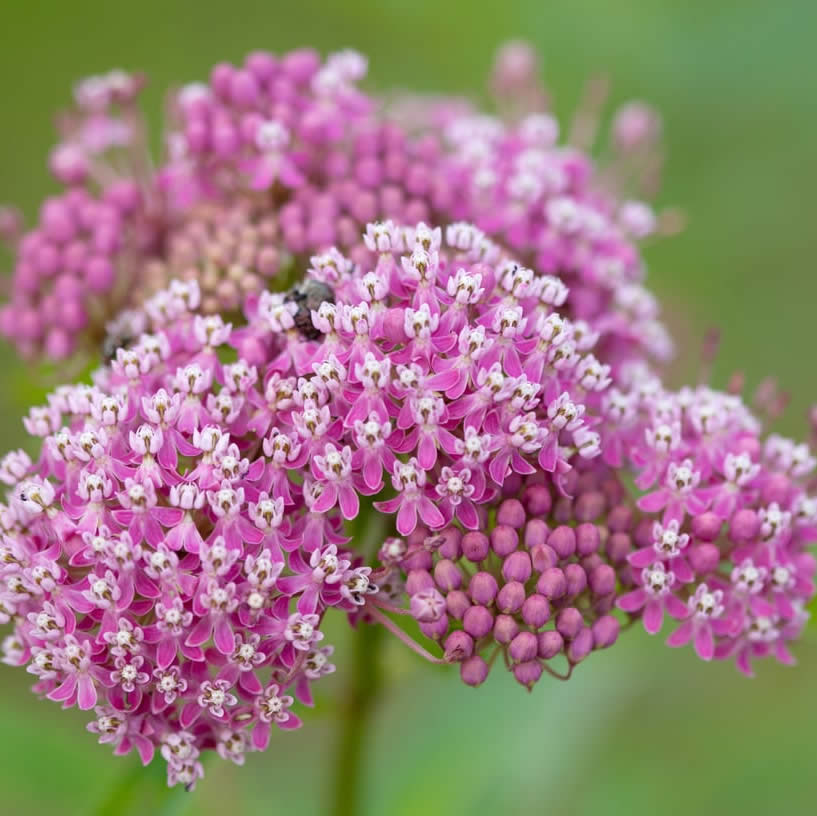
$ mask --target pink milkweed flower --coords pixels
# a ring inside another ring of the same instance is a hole
[[[704,490],[697,489],[701,479],[701,473],[695,469],[691,459],[684,459],[681,463],[670,462],[667,468],[664,487],[642,497],[638,502],[639,508],[647,512],[655,512],[664,509],[664,522],[668,523],[673,520],[682,521],[687,513],[694,515],[704,512],[709,502]]]
[[[681,624],[667,639],[667,644],[674,647],[682,646],[694,639],[695,651],[701,659],[708,661],[712,659],[715,653],[715,635],[728,635],[732,627],[732,623],[722,617],[725,607],[723,603],[725,593],[719,589],[711,589],[704,583],[699,585],[688,601],[690,617]]]
[[[479,517],[474,503],[471,499],[475,494],[475,485],[471,484],[471,471],[467,468],[463,468],[456,472],[448,466],[441,468],[440,477],[435,489],[442,500],[439,507],[447,523],[456,517],[467,529],[478,529]]]
[[[685,582],[692,581],[694,576],[684,557],[684,552],[688,545],[690,538],[688,534],[680,532],[680,523],[676,520],[672,520],[665,526],[658,522],[654,523],[652,529],[653,543],[630,554],[627,559],[632,566],[641,569],[645,568],[658,561],[667,562],[668,566],[680,581]]]
[[[645,629],[650,635],[660,631],[663,621],[663,614],[665,610],[675,619],[682,619],[688,615],[687,606],[672,591],[677,578],[671,570],[667,570],[663,563],[659,561],[641,571],[641,587],[620,597],[617,602],[617,606],[626,612],[635,612],[643,609],[643,620]]]
[[[312,463],[314,475],[323,482],[324,488],[321,496],[313,507],[313,512],[323,512],[329,510],[338,503],[345,519],[354,519],[359,511],[359,500],[352,475],[352,451],[348,445],[339,450],[331,442],[327,442],[322,456],[315,456]]]
[[[375,507],[383,512],[397,513],[396,525],[401,535],[409,535],[415,528],[419,518],[433,530],[444,525],[444,517],[440,511],[427,496],[425,490],[427,476],[425,471],[421,468],[416,457],[412,457],[406,462],[395,461],[392,473],[392,485],[399,495],[392,499],[375,502]]]

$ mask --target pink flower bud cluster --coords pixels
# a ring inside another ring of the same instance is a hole
[[[282,255],[278,224],[274,212],[258,206],[248,199],[240,199],[231,204],[204,202],[191,208],[183,220],[169,229],[165,241],[165,255],[146,259],[137,281],[138,290],[131,295],[135,304],[144,303],[150,295],[167,288],[172,280],[197,282],[201,293],[200,311],[205,314],[231,314],[240,310],[248,297],[259,294],[281,271]]]
[[[16,246],[16,260],[9,302],[0,312],[0,333],[12,341],[24,357],[66,358],[88,342],[100,342],[106,322],[131,302],[130,288],[139,276],[141,256],[154,248],[158,231],[152,220],[159,205],[149,185],[140,183],[148,171],[145,126],[134,104],[143,85],[142,77],[114,70],[108,74],[86,78],[75,87],[74,106],[58,120],[61,141],[53,150],[48,164],[54,177],[67,189],[43,202],[36,228],[19,237],[19,229],[4,237]]]
[[[366,224],[382,218],[403,226],[430,220],[447,226],[466,219],[503,243],[526,265],[568,281],[569,289],[553,293],[566,316],[590,324],[615,375],[619,361],[649,355],[665,358],[672,350],[654,300],[642,287],[643,268],[635,243],[657,229],[649,207],[625,199],[626,190],[611,191],[612,170],[597,174],[583,151],[558,145],[559,127],[551,115],[537,110],[545,92],[533,91],[523,118],[508,123],[448,99],[419,105],[437,112],[407,124],[355,87],[366,71],[366,59],[354,52],[333,53],[323,63],[313,51],[299,50],[279,57],[265,52],[252,52],[241,66],[217,64],[207,84],[189,84],[172,96],[166,155],[153,173],[136,101],[142,78],[118,72],[85,80],[77,88],[74,108],[60,121],[61,140],[50,161],[53,172],[69,191],[45,203],[38,227],[20,240],[9,305],[0,313],[0,331],[28,357],[64,358],[78,350],[95,353],[120,311],[136,307],[173,278],[199,280],[203,312],[234,311],[295,256],[298,264],[337,245],[355,263],[367,265],[370,251],[359,238]],[[617,117],[614,132],[626,131],[630,153],[655,143],[653,132],[639,136],[637,122],[625,128]],[[519,54],[510,60],[518,74],[526,61]],[[528,67],[525,82],[537,84]]]
[[[420,529],[406,539],[389,539],[378,554],[382,564],[405,573],[405,587],[410,599],[409,609],[425,635],[441,643],[445,662],[460,662],[462,681],[473,686],[481,684],[500,655],[519,683],[531,689],[545,671],[563,679],[594,650],[611,646],[618,637],[620,622],[612,613],[619,587],[630,583],[630,569],[626,559],[632,547],[633,512],[614,473],[596,461],[570,473],[571,497],[561,493],[551,477],[541,474],[507,479],[495,507],[495,522],[489,529],[465,532],[452,526],[432,536]],[[566,661],[566,674],[553,667]]]
[[[126,301],[116,269],[125,238],[130,203],[112,198],[99,199],[81,187],[46,200],[42,208],[38,228],[26,234],[19,243],[10,302],[0,310],[0,333],[14,341],[23,356],[30,357],[42,354],[52,359],[69,357],[76,349],[78,336],[103,330],[105,321]]]

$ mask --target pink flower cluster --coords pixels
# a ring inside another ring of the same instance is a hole
[[[558,126],[551,114],[529,108],[516,124],[483,115],[455,100],[423,100],[409,120],[362,93],[355,85],[366,73],[366,59],[354,52],[340,52],[322,62],[314,51],[300,50],[279,57],[263,52],[250,53],[241,68],[221,63],[213,69],[209,84],[192,83],[171,96],[165,154],[153,172],[137,104],[142,78],[116,71],[78,83],[73,109],[60,120],[60,142],[51,156],[51,170],[68,191],[45,202],[38,227],[19,239],[10,304],[0,314],[0,331],[27,357],[65,358],[77,351],[96,354],[109,324],[123,310],[136,307],[175,278],[199,280],[204,312],[233,311],[296,257],[296,271],[312,255],[337,246],[356,263],[366,263],[367,248],[359,238],[366,224],[382,218],[406,225],[432,220],[446,224],[466,219],[505,243],[526,266],[562,277],[571,286],[565,314],[593,324],[609,359],[650,354],[665,357],[672,347],[658,319],[655,301],[641,286],[643,267],[634,243],[659,229],[649,206],[626,199],[631,190],[613,181],[625,172],[628,179],[655,149],[659,131],[642,105],[622,109],[613,124],[614,163],[598,173],[582,150],[557,144]],[[535,88],[518,96],[544,99],[535,74],[512,75]]]
[[[806,479],[817,463],[807,446],[772,434],[763,442],[759,437],[759,424],[736,397],[702,387],[671,393],[662,391],[655,380],[630,402],[629,423],[616,423],[628,440],[629,457],[636,470],[636,485],[647,492],[636,503],[646,516],[635,539],[640,549],[628,556],[638,587],[618,600],[621,610],[642,614],[645,628],[652,634],[660,630],[664,612],[682,622],[667,640],[674,647],[693,641],[697,654],[704,660],[734,658],[740,671],[751,675],[751,658],[774,656],[786,664],[794,661],[785,644],[798,636],[808,616],[805,606],[814,595],[815,558],[805,549],[817,540],[817,501],[808,495]]]
[[[421,224],[408,230],[377,222],[364,236],[376,262],[372,270],[353,265],[336,250],[314,257],[305,282],[331,294],[310,312],[317,340],[297,327],[298,301],[264,291],[248,308],[248,325],[235,330],[218,316],[196,315],[200,293],[195,283],[178,283],[147,301],[145,312],[156,333],[143,335],[97,374],[94,386],[63,387],[25,419],[27,431],[44,439],[40,459],[33,464],[22,451],[8,455],[0,472],[13,491],[4,515],[3,617],[15,620],[15,634],[6,644],[8,662],[29,665],[41,693],[66,705],[97,706],[114,730],[98,726],[120,751],[141,747],[143,756],[181,730],[193,741],[183,769],[171,760],[171,776],[197,774],[196,753],[228,736],[240,746],[264,748],[269,734],[267,708],[271,691],[294,685],[298,698],[309,703],[309,683],[326,663],[318,647],[322,614],[332,605],[355,613],[375,591],[369,566],[356,566],[341,524],[358,516],[361,496],[380,494],[388,477],[392,490],[374,506],[395,516],[398,532],[409,536],[420,522],[435,530],[455,522],[468,529],[486,528],[489,508],[509,478],[546,469],[560,485],[571,457],[594,458],[600,451],[593,416],[609,383],[608,370],[592,354],[593,333],[560,317],[553,302],[563,294],[556,280],[516,265],[471,225],[455,224],[443,232]],[[237,362],[221,363],[219,355],[229,342],[238,352]],[[275,721],[290,726],[299,722],[285,711]]]
[[[0,235],[18,244],[11,302],[0,315],[0,330],[27,356],[65,357],[79,350],[109,357],[88,385],[62,386],[23,420],[27,433],[43,440],[36,458],[17,450],[0,461],[10,500],[0,508],[0,623],[12,623],[2,659],[35,675],[37,694],[97,714],[89,729],[121,755],[135,748],[147,764],[157,749],[168,763],[169,784],[195,785],[206,749],[241,765],[246,751],[265,749],[272,729],[300,726],[292,706],[312,704],[311,683],[334,669],[320,629],[327,609],[337,608],[356,625],[380,624],[432,662],[458,663],[465,684],[480,685],[497,659],[529,690],[545,672],[560,678],[638,619],[655,634],[667,615],[677,621],[669,645],[692,643],[701,659],[733,658],[746,674],[755,658],[793,659],[787,645],[802,629],[814,588],[817,509],[809,448],[763,432],[739,398],[703,387],[668,392],[651,366],[672,352],[635,243],[672,225],[632,198],[655,186],[660,122],[645,106],[632,102],[613,118],[610,163],[597,169],[589,158],[601,95],[595,85],[562,146],[529,50],[515,43],[500,52],[492,83],[507,117],[489,117],[456,100],[406,99],[387,110],[357,89],[367,61],[352,51],[320,60],[312,51],[249,55],[243,66],[217,65],[207,85],[189,85],[172,97],[167,159],[153,173],[135,101],[142,79],[118,71],[81,82],[50,165],[67,190],[44,204],[38,227],[25,236],[13,211],[0,210]],[[357,519],[369,525],[378,555],[348,533]],[[413,616],[429,644],[418,644],[393,617]]]
[[[22,236],[19,223],[14,229],[0,230],[0,236],[16,247],[17,258],[11,290],[11,302],[0,311],[0,333],[14,342],[24,357],[46,356],[51,359],[63,359],[74,353],[90,337],[98,342],[106,322],[130,301],[129,288],[138,276],[142,255],[153,250],[159,233],[153,221],[159,204],[140,182],[147,170],[144,125],[134,105],[143,83],[141,77],[114,70],[107,75],[89,78],[76,85],[74,106],[59,122],[61,140],[50,156],[49,166],[55,179],[67,189],[45,201],[40,210],[38,227]]]
[[[14,634],[4,640],[5,663],[24,665],[38,679],[34,690],[64,705],[96,710],[97,719],[88,727],[120,754],[136,748],[146,763],[157,748],[168,762],[169,781],[192,785],[202,773],[199,752],[209,748],[240,764],[245,751],[266,748],[272,725],[287,729],[300,726],[288,688],[301,703],[311,705],[311,683],[334,669],[319,626],[327,607],[356,612],[375,588],[354,554],[347,552],[339,513],[313,511],[321,483],[303,485],[291,479],[302,447],[295,433],[266,432],[270,425],[294,414],[312,416],[315,384],[265,369],[261,373],[243,360],[222,364],[217,357],[232,332],[218,317],[193,316],[199,293],[196,284],[178,284],[148,305],[165,327],[118,351],[115,362],[97,373],[95,385],[62,387],[24,420],[28,433],[43,440],[40,457],[33,463],[23,451],[8,454],[0,467],[0,478],[10,486],[10,503],[2,509],[0,621],[14,621]]]

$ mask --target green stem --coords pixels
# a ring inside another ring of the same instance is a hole
[[[329,812],[335,816],[359,816],[360,810],[364,750],[374,705],[381,686],[380,650],[384,633],[380,626],[366,624],[361,622],[354,633],[350,684],[339,712],[339,730]]]
[[[147,769],[132,757],[130,761],[131,768],[126,769],[101,801],[90,812],[97,816],[127,816],[127,814],[148,812],[158,816],[174,816],[189,804],[188,796],[181,787],[167,788],[165,764],[160,757],[155,759]]]

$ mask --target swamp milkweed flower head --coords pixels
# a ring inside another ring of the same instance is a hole
[[[592,94],[561,142],[558,123],[542,104],[547,96],[532,72],[516,73],[517,99],[540,100],[514,112],[501,108],[491,117],[455,99],[419,100],[413,118],[400,114],[404,105],[364,93],[357,85],[367,72],[366,58],[347,50],[324,59],[304,48],[281,56],[253,51],[240,66],[217,64],[207,83],[191,83],[169,93],[163,153],[155,159],[150,155],[139,105],[143,76],[116,71],[86,79],[76,85],[72,107],[59,118],[59,140],[50,157],[50,170],[65,190],[43,202],[37,226],[26,233],[13,210],[3,210],[0,236],[11,243],[17,257],[7,305],[0,314],[0,331],[25,357],[63,359],[80,352],[93,358],[106,335],[135,329],[122,323],[121,312],[136,309],[173,279],[199,281],[201,312],[232,314],[273,279],[293,279],[313,255],[336,246],[358,264],[368,251],[360,236],[368,222],[392,219],[396,224],[472,222],[490,237],[501,238],[525,266],[552,273],[570,284],[564,314],[599,325],[603,343],[666,358],[672,347],[658,319],[655,301],[641,288],[643,265],[635,243],[665,228],[649,207],[633,198],[654,190],[642,177],[656,178],[659,128],[638,122],[656,117],[640,104],[623,109],[614,117],[612,161],[596,169],[587,155],[599,100]],[[502,74],[509,59],[501,53],[494,73]]]
[[[217,65],[208,84],[189,85],[171,94],[167,157],[152,170],[135,104],[142,78],[118,72],[82,82],[50,164],[67,191],[43,205],[39,227],[25,235],[14,211],[0,212],[0,233],[19,250],[10,300],[0,327],[24,355],[63,358],[80,351],[104,359],[89,383],[59,387],[22,422],[40,450],[10,452],[0,464],[9,499],[0,509],[0,623],[10,623],[3,660],[34,675],[37,694],[96,714],[88,729],[120,755],[136,749],[145,764],[158,752],[167,763],[169,784],[195,785],[205,751],[242,765],[246,752],[266,749],[273,728],[298,728],[314,682],[336,669],[323,633],[324,615],[334,607],[355,626],[381,625],[433,663],[457,663],[464,684],[478,687],[499,662],[528,690],[546,673],[565,679],[595,651],[614,645],[623,627],[639,622],[654,635],[672,618],[669,646],[691,644],[703,660],[731,658],[748,675],[755,659],[771,656],[788,663],[814,589],[817,508],[809,447],[768,435],[739,397],[702,386],[669,392],[657,372],[673,348],[648,289],[637,241],[664,230],[668,219],[634,198],[654,189],[660,160],[660,120],[640,102],[623,107],[612,120],[611,162],[597,167],[589,158],[603,89],[593,85],[564,142],[536,75],[534,54],[517,42],[500,53],[491,82],[503,106],[491,117],[458,100],[419,98],[385,101],[357,89],[367,61],[352,51],[321,59],[306,49],[279,57],[255,51],[242,66]],[[426,642],[419,643],[395,620],[412,617]],[[376,546],[355,537],[365,520]]]

